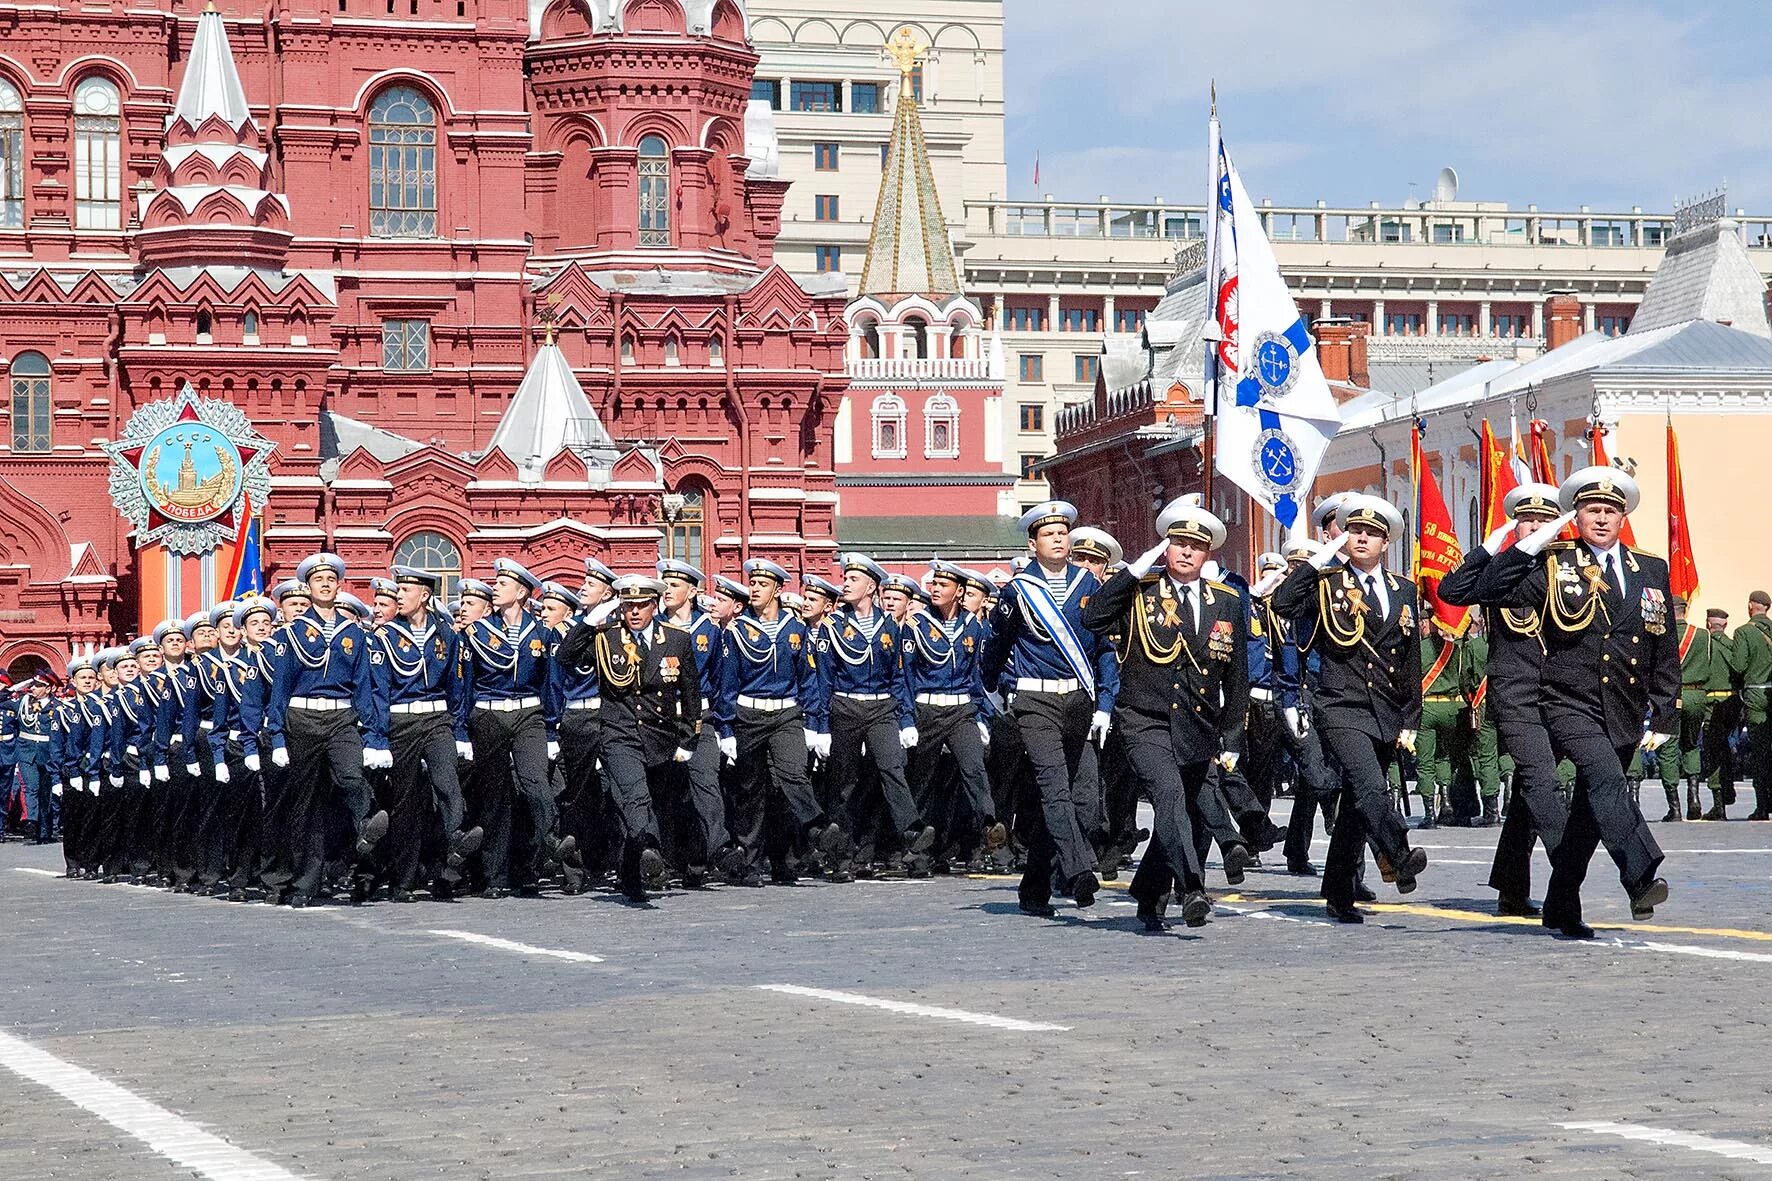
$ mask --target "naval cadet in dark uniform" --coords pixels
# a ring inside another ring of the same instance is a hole
[[[696,664],[702,722],[695,739],[687,771],[690,795],[701,826],[701,847],[706,851],[707,861],[688,861],[683,868],[683,884],[693,889],[704,884],[708,875],[732,849],[727,825],[725,796],[722,786],[718,734],[711,723],[713,699],[718,692],[722,625],[700,606],[698,593],[706,580],[702,571],[682,560],[668,559],[658,563],[657,570],[664,589],[661,607],[665,621],[688,634]]]
[[[1399,510],[1376,496],[1361,494],[1343,498],[1336,512],[1343,532],[1329,545],[1289,574],[1273,594],[1274,611],[1296,621],[1301,648],[1318,652],[1320,663],[1315,690],[1323,741],[1339,767],[1345,783],[1324,868],[1322,891],[1331,916],[1344,923],[1364,922],[1355,904],[1363,848],[1369,840],[1394,869],[1399,893],[1412,893],[1428,859],[1424,850],[1408,846],[1407,829],[1389,794],[1388,775],[1399,747],[1412,750],[1421,712],[1420,645],[1415,631],[1420,606],[1415,583],[1383,568],[1384,549],[1404,528]],[[1345,564],[1333,564],[1345,549]]]

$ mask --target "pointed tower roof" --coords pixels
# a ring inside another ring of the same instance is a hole
[[[902,70],[893,128],[859,289],[861,295],[887,296],[916,294],[944,296],[962,293],[947,224],[942,216],[911,78],[924,49],[909,28],[902,28],[886,49]]]
[[[222,19],[211,3],[200,16],[185,71],[167,126],[182,117],[193,130],[211,116],[219,116],[225,124],[237,131],[253,122]]]
[[[1739,223],[1727,217],[1704,222],[1672,238],[1630,322],[1630,335],[1695,320],[1708,320],[1727,324],[1758,336],[1772,337],[1766,303],[1767,283],[1742,241]]]
[[[618,450],[551,335],[537,353],[491,439],[489,450],[500,450],[515,463],[524,479],[539,479],[549,460],[568,447],[594,461],[611,462]]]

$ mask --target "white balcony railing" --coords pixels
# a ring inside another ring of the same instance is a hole
[[[848,376],[854,380],[1001,380],[1002,372],[993,372],[993,362],[987,358],[859,358],[848,361]]]

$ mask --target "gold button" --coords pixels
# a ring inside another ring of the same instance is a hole
[[[1172,703],[1172,710],[1178,710],[1178,703]]]
[[[1629,663],[1634,666],[1638,663],[1636,658],[1630,658]]]
[[[1609,683],[1609,677],[1602,677],[1602,684]]]
[[[1610,658],[1610,654],[1602,654],[1602,660],[1609,662]]]
[[[1636,635],[1632,635],[1632,643],[1640,643],[1640,637]]]

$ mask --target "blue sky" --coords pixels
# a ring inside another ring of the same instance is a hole
[[[1202,200],[1208,83],[1215,76],[1227,143],[1253,197],[1281,204],[1396,202],[1429,195],[1440,167],[1452,164],[1461,176],[1461,197],[1544,209],[1667,210],[1675,199],[1728,185],[1730,205],[1772,216],[1772,5],[1762,0],[1674,3],[1574,0],[1351,0],[1330,4],[1283,0],[1005,0],[1008,164],[1011,197],[1034,197],[1033,160],[1041,156],[1041,191],[1071,200]]]

